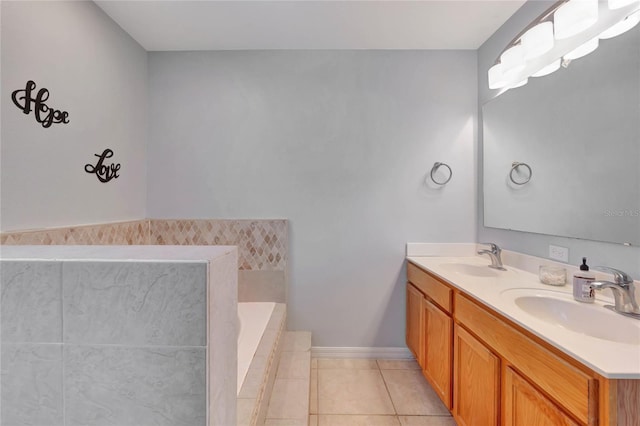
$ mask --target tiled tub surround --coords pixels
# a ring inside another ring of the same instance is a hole
[[[0,372],[0,424],[5,425],[91,425],[116,424],[121,426],[168,425],[230,425],[236,421],[236,351],[237,253],[235,247],[71,246],[19,246],[3,248],[0,275],[1,310],[0,315],[1,349]]]
[[[241,302],[267,302],[286,303],[288,248],[288,221],[281,219],[237,220],[225,219],[145,219],[137,221],[24,231],[13,231],[0,234],[0,244],[5,245],[202,245],[226,245],[238,247],[238,297]]]

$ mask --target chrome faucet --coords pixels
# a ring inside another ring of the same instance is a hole
[[[606,305],[604,306],[611,309],[620,314],[634,318],[640,319],[640,309],[635,297],[635,287],[633,279],[627,274],[619,270],[606,267],[595,267],[594,269],[606,272],[611,272],[614,276],[614,282],[604,281],[595,281],[590,283],[590,287],[596,290],[602,290],[608,288],[612,290],[616,306]]]
[[[501,258],[501,248],[497,244],[493,243],[481,243],[490,246],[490,250],[484,249],[478,251],[477,254],[481,255],[483,254],[487,254],[490,256],[492,264],[488,267],[500,270],[507,270],[503,266]]]

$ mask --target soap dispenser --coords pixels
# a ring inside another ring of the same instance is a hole
[[[594,290],[590,287],[591,282],[595,281],[595,274],[589,270],[589,266],[587,264],[587,257],[582,257],[582,265],[580,265],[580,270],[573,274],[573,296],[576,301],[587,303],[592,303],[595,301]]]

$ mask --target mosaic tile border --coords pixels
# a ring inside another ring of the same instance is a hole
[[[284,219],[236,219],[146,219],[135,221],[24,231],[9,232],[0,234],[0,245],[144,245],[148,244],[159,245],[233,245],[238,247],[239,258],[238,262],[239,270],[264,271],[286,271],[288,259],[288,221]]]
[[[149,227],[148,219],[133,221],[101,224],[54,228],[38,230],[9,232],[0,234],[0,245],[120,245],[148,245]]]
[[[238,246],[239,256],[239,270],[252,270],[268,271],[285,270],[288,250],[288,228],[286,220],[236,220],[214,219],[184,220],[186,219],[165,220],[150,219],[150,243],[156,245],[231,245]]]

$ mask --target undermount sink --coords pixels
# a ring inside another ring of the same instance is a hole
[[[640,321],[627,318],[617,313],[606,309],[601,304],[586,304],[574,301],[571,294],[548,290],[520,288],[502,291],[501,296],[510,300],[521,310],[538,319],[553,325],[564,328],[573,332],[582,334],[596,338],[620,343],[633,344],[640,344]]]
[[[448,272],[476,277],[491,277],[493,278],[509,272],[510,271],[503,271],[490,268],[487,266],[482,266],[469,264],[459,263],[444,263],[439,266]]]

